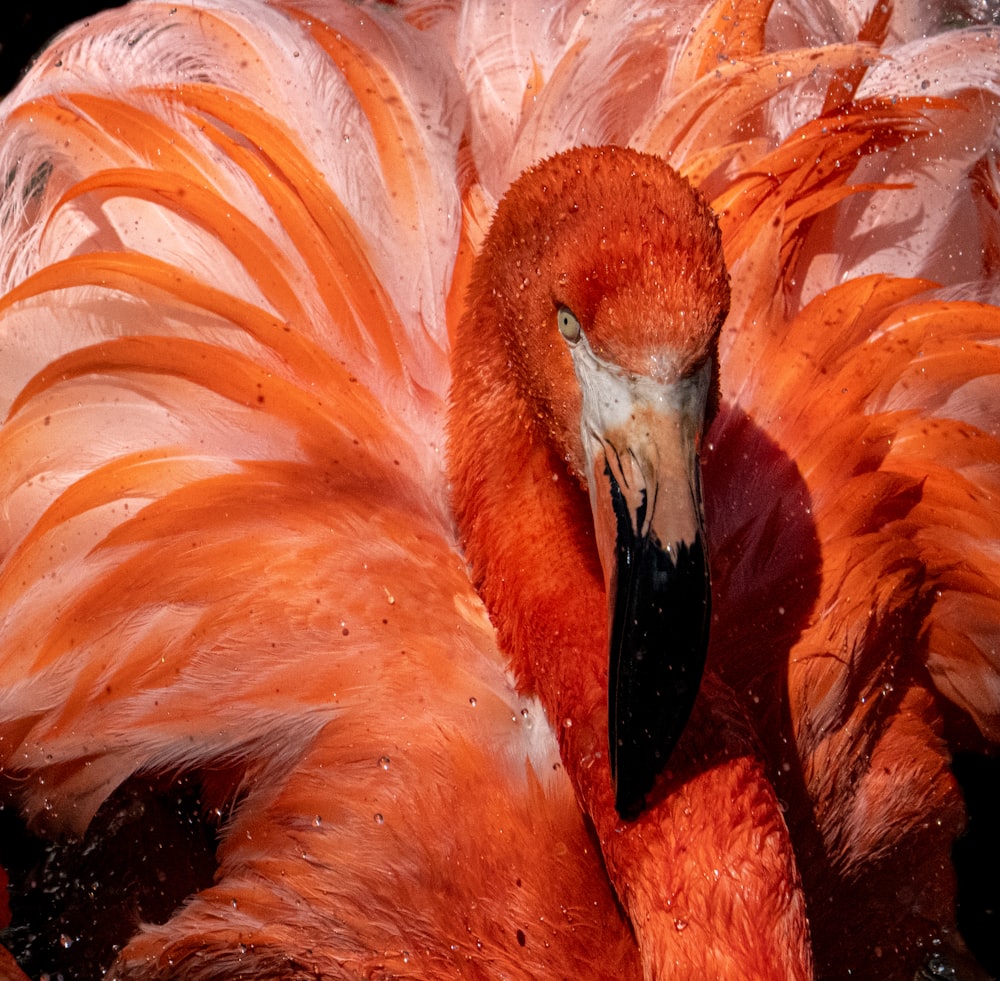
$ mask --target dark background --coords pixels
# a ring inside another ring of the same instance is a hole
[[[64,0],[54,3],[47,0],[1,0],[0,5],[0,94],[6,94],[16,82],[24,68],[31,60],[63,26],[86,17],[99,10],[120,5],[111,0]]]

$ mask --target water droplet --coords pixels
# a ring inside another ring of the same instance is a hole
[[[374,822],[378,825],[384,824],[384,816],[380,813],[375,813],[374,818]]]
[[[477,701],[475,697],[474,696],[469,698],[469,704],[473,707],[477,706]]]
[[[322,819],[320,815],[316,815],[313,819],[312,823],[314,827],[320,827],[322,823]]]
[[[60,935],[60,939],[59,941],[61,946],[66,949],[70,948],[74,942],[72,937],[64,933]]]
[[[390,766],[390,758],[386,755],[384,755],[379,758],[378,762],[380,767],[384,770],[388,770]]]
[[[675,929],[679,932],[681,932],[687,928],[688,924],[686,920],[679,918],[675,918],[674,921]]]

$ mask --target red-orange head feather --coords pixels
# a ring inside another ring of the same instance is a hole
[[[527,170],[509,189],[497,210],[474,273],[470,295],[470,312],[479,332],[501,330],[513,372],[548,424],[550,438],[567,452],[576,473],[582,472],[577,431],[581,399],[569,355],[556,327],[557,310],[568,307],[579,321],[596,355],[627,372],[668,384],[691,374],[715,357],[718,334],[729,308],[729,286],[716,219],[700,195],[661,158],[620,147],[579,147],[550,158]]]

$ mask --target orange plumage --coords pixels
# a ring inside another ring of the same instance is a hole
[[[217,839],[213,881],[176,881],[177,853],[142,861],[179,909],[105,917],[77,935],[34,936],[23,882],[12,877],[10,944],[30,972],[110,969],[114,978],[497,977],[913,977],[916,971],[979,971],[957,933],[951,849],[965,817],[949,754],[996,743],[1000,714],[1000,541],[996,129],[1000,47],[995,29],[941,30],[905,4],[856,21],[853,9],[719,0],[674,11],[631,5],[248,3],[135,4],[72,29],[52,44],[3,105],[0,235],[0,790],[33,832],[58,843],[91,830],[86,853],[139,810],[162,841],[195,853],[153,806],[189,787]],[[699,444],[713,607],[706,676],[685,733],[638,815],[618,816],[607,760],[607,571],[586,500],[595,472],[580,437],[577,336],[555,322],[571,309],[596,361],[663,384],[718,377]],[[486,232],[499,201],[523,171],[573,146],[591,147],[527,172]],[[658,162],[615,146],[658,155],[701,191],[698,197]],[[50,846],[73,869],[72,843]]]

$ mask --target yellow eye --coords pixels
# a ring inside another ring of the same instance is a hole
[[[564,339],[570,344],[574,345],[579,341],[582,332],[580,323],[574,314],[566,307],[559,307],[557,314],[557,321],[559,330]]]

